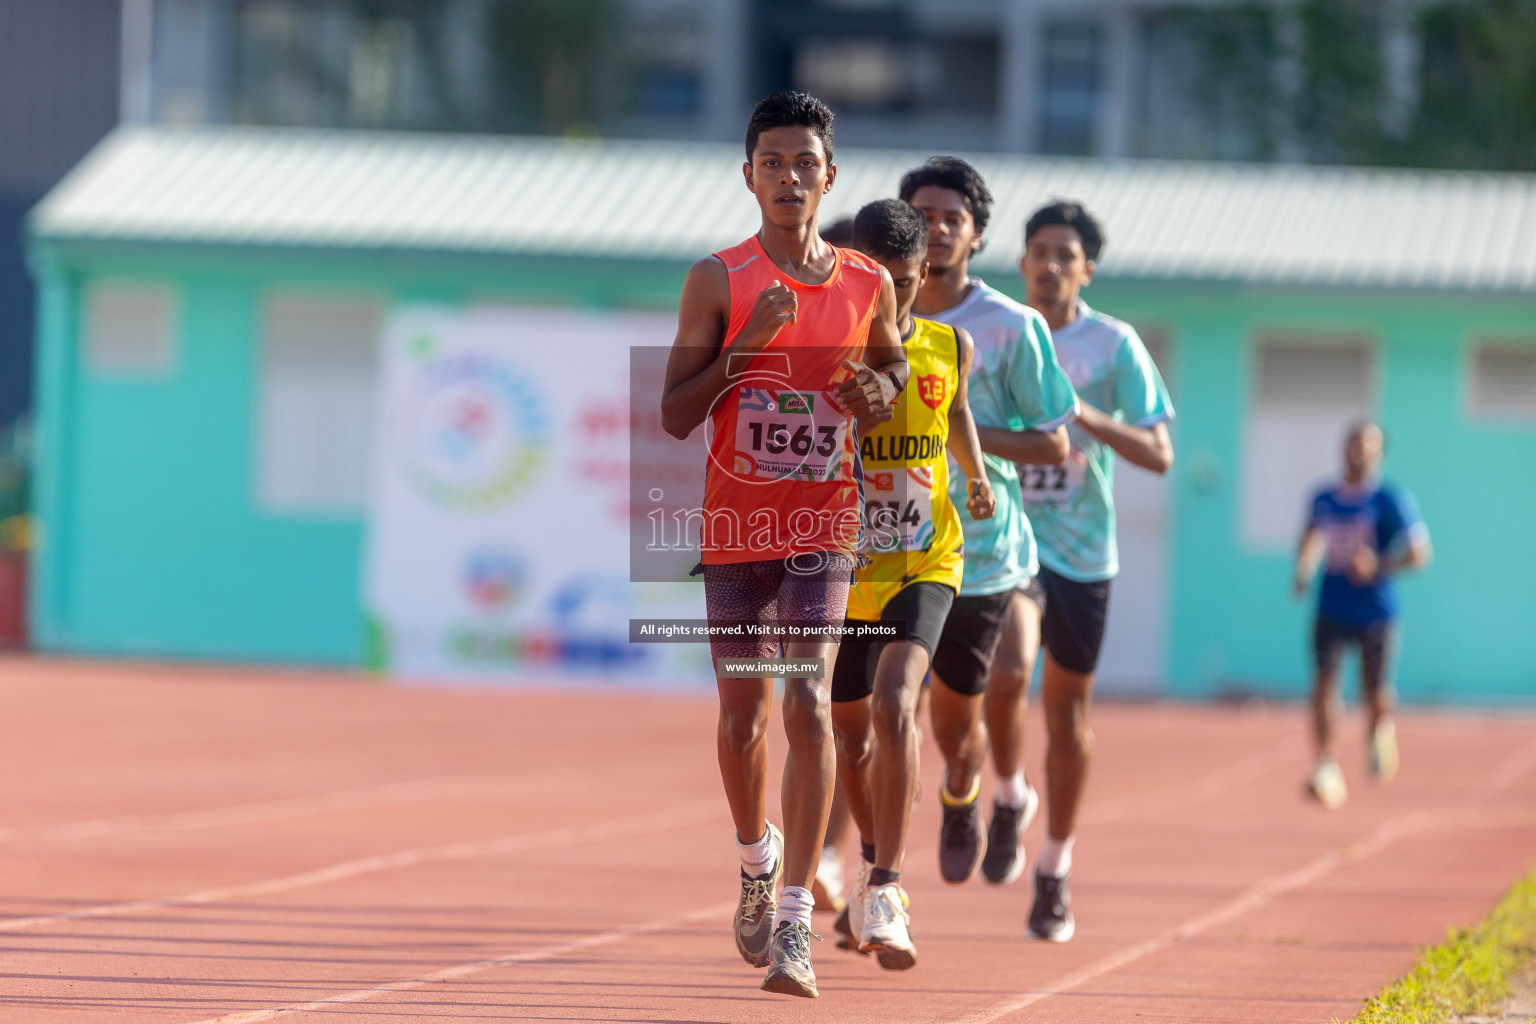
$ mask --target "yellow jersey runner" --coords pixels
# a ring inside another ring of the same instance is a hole
[[[878,425],[858,440],[864,477],[865,531],[861,560],[848,601],[847,618],[862,621],[878,621],[887,603],[903,588],[922,581],[933,581],[959,591],[963,568],[963,537],[959,516],[949,496],[947,450],[949,415],[959,381],[959,349],[954,327],[913,316],[913,333],[903,344],[911,370],[908,385],[894,407],[894,418]]]

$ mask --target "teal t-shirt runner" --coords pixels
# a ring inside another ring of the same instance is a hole
[[[1039,562],[1046,568],[1075,582],[1107,581],[1119,572],[1113,487],[1114,451],[1075,423],[1068,427],[1072,450],[1063,466],[1019,466],[1021,491],[1039,548]],[[1052,334],[1058,360],[1083,402],[1142,429],[1173,419],[1174,412],[1164,382],[1137,333],[1129,324],[1095,311],[1079,301],[1077,319]]]
[[[966,330],[974,340],[974,352],[968,382],[968,402],[977,426],[1049,431],[1076,418],[1077,398],[1058,361],[1045,320],[1035,311],[972,277],[972,289],[957,306],[927,318]],[[960,594],[968,596],[1000,593],[1022,585],[1038,572],[1034,539],[1023,507],[1018,471],[1010,461],[987,454],[984,459],[997,504],[993,518],[976,522],[966,509],[965,476],[955,468],[951,470],[951,497],[959,512],[964,538],[965,564]]]

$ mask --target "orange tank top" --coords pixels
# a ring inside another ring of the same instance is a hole
[[[812,551],[837,551],[853,556],[858,546],[862,485],[853,420],[832,401],[832,388],[849,376],[841,362],[863,358],[882,283],[878,265],[855,250],[835,249],[836,261],[827,281],[814,286],[796,282],[774,264],[755,237],[714,255],[727,267],[732,308],[723,348],[727,353],[748,322],[758,295],[776,280],[795,290],[798,302],[796,323],[786,325],[766,348],[728,363],[732,382],[711,409],[703,530],[703,562],[717,564],[784,558]]]

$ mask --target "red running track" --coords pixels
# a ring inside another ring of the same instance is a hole
[[[387,687],[349,676],[16,660],[0,660],[0,778],[0,1021],[71,1022],[604,1020],[654,1022],[844,1021],[1323,1022],[1352,1015],[1361,1001],[1411,964],[1414,949],[1482,916],[1530,866],[1536,847],[1536,717],[1410,713],[1401,718],[1404,770],[1390,788],[1365,783],[1359,742],[1346,747],[1351,803],[1331,814],[1300,798],[1307,758],[1298,710],[1102,704],[1095,712],[1098,754],[1076,856],[1077,939],[1061,947],[1023,939],[1029,885],[946,887],[935,871],[937,757],[927,749],[907,874],[920,962],[901,975],[835,948],[826,916],[814,952],[823,995],[816,1003],[765,995],[733,949],[728,926],[738,868],[713,758],[713,705],[707,700],[626,695],[467,692]],[[1029,763],[1041,762],[1037,724]]]

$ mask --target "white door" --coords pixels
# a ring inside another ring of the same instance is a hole
[[[1124,695],[1155,694],[1162,688],[1166,650],[1170,520],[1170,480],[1117,459],[1114,480],[1120,571],[1112,586],[1105,640],[1100,659],[1096,690]],[[1169,388],[1174,388],[1167,331],[1137,328]]]

